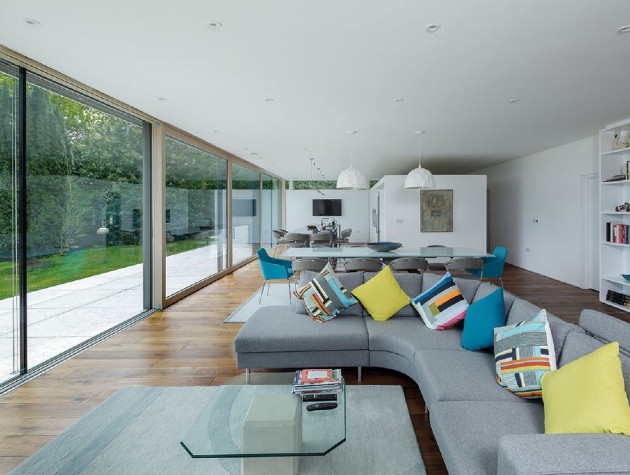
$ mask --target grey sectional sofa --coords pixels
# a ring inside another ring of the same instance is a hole
[[[461,347],[461,327],[438,332],[428,329],[410,305],[385,322],[374,321],[358,303],[331,321],[323,324],[310,320],[299,303],[295,305],[261,307],[241,329],[234,341],[238,367],[247,369],[358,366],[389,368],[404,373],[416,381],[426,402],[432,428],[450,474],[465,474],[630,473],[630,437],[619,435],[589,434],[544,435],[544,410],[541,402],[521,399],[499,386],[495,380],[495,366],[492,352],[470,352]],[[559,368],[610,341],[619,341],[627,395],[630,394],[630,324],[593,310],[583,310],[577,326],[548,314]],[[506,325],[533,318],[540,308],[505,291]],[[441,276],[433,274],[401,274],[394,274],[402,288],[412,297],[431,287]],[[468,302],[475,302],[495,290],[495,285],[485,282],[455,279]],[[374,273],[339,274],[342,284],[350,290],[370,279]],[[300,277],[304,283],[313,276],[306,272]]]

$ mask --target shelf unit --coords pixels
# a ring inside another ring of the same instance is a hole
[[[630,135],[630,118],[629,120],[609,125],[599,133],[600,218],[600,301],[618,309],[630,312],[630,303],[626,306],[607,300],[607,293],[611,291],[626,295],[630,301],[630,281],[626,281],[621,274],[630,272],[630,244],[611,242],[607,241],[607,223],[627,225],[630,236],[630,212],[615,211],[615,207],[630,201],[630,178],[623,180],[611,182],[603,182],[612,176],[626,173],[626,163],[630,161],[630,146],[615,150],[612,149],[616,131],[620,131],[624,135]]]

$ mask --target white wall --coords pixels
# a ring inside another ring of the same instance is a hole
[[[470,247],[482,250],[486,250],[486,175],[434,175],[437,189],[453,189],[453,232],[443,233],[421,233],[420,228],[420,190],[404,189],[404,175],[385,176],[376,186],[384,185],[383,193],[384,197],[381,220],[381,240],[399,242],[406,246],[427,246],[433,244]]]
[[[488,176],[491,246],[502,245],[508,248],[507,262],[531,271],[577,286],[581,285],[582,260],[581,237],[581,176],[598,172],[598,136],[592,136],[584,139],[478,171]]]
[[[342,229],[352,228],[351,242],[367,242],[369,238],[369,190],[323,190],[325,197],[315,190],[286,190],[286,229],[290,231],[305,227],[308,224],[320,224],[322,217],[312,216],[312,199],[342,199],[342,216],[334,218],[340,223]]]

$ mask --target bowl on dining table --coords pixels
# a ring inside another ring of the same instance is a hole
[[[374,251],[379,252],[385,252],[392,251],[401,247],[403,243],[393,242],[374,242],[370,243],[367,243],[367,247]]]

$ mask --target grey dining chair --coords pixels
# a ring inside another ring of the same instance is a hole
[[[287,247],[291,248],[300,247],[308,247],[309,235],[301,233],[286,233],[284,236],[284,243]]]
[[[349,243],[349,239],[352,233],[352,228],[348,228],[341,231],[339,236],[334,240],[333,244],[337,246]]]
[[[392,271],[414,271],[420,273],[424,272],[428,270],[428,262],[425,258],[407,257],[403,257],[401,258],[395,259],[389,263],[389,265]]]
[[[294,281],[296,290],[298,285],[299,275],[302,271],[308,271],[319,272],[327,265],[328,261],[327,259],[315,258],[301,258],[293,261],[292,265],[295,275],[297,276]]]
[[[309,238],[310,243],[310,247],[330,247],[332,242],[332,234],[328,232],[323,232],[317,233],[312,234]]]
[[[455,258],[446,263],[446,270],[454,277],[481,280],[483,276],[484,261],[480,258]]]
[[[373,258],[353,258],[345,261],[344,264],[344,268],[346,272],[355,272],[376,271],[380,271],[382,267],[382,263],[379,259]]]

